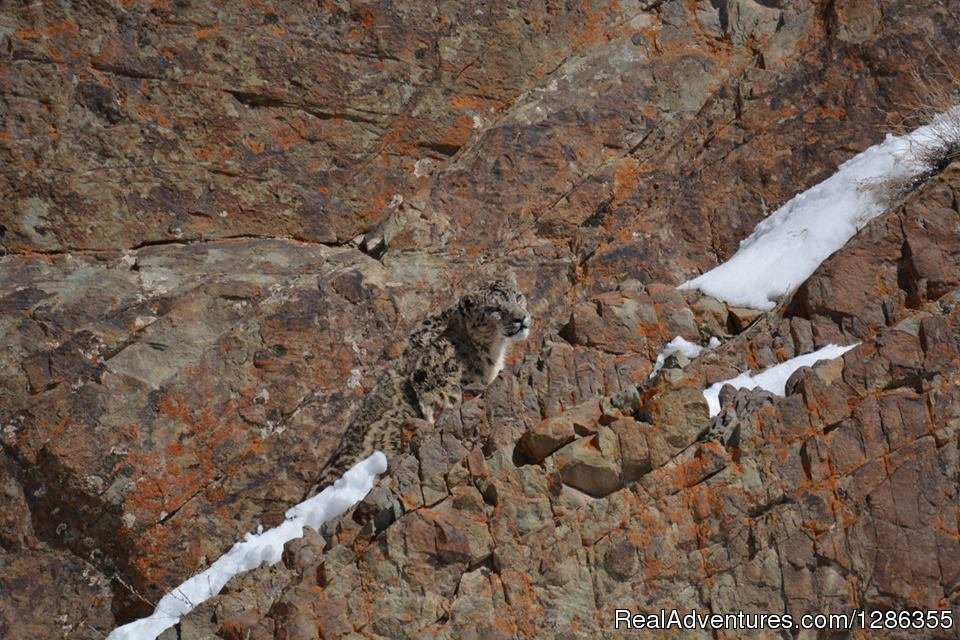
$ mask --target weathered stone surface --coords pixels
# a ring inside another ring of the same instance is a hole
[[[542,421],[529,430],[521,437],[518,446],[533,462],[539,462],[558,449],[578,437],[594,433],[603,414],[598,400],[591,400],[566,411],[561,415]]]
[[[637,414],[652,420],[649,426],[623,416],[604,426],[603,399],[584,403],[531,428],[521,442],[546,423],[565,424],[560,441],[573,440],[546,455],[542,465],[513,466],[509,451],[497,451],[484,463],[471,452],[460,463],[446,458],[448,485],[462,487],[431,508],[407,512],[381,535],[391,553],[387,561],[375,543],[352,553],[370,575],[382,577],[360,587],[367,604],[349,611],[377,611],[366,618],[382,633],[405,635],[405,624],[417,625],[419,636],[471,635],[472,624],[492,637],[552,635],[573,625],[584,638],[609,630],[615,607],[670,608],[777,610],[797,615],[813,611],[845,612],[852,608],[957,607],[950,590],[958,571],[958,492],[956,482],[960,396],[956,349],[960,336],[960,309],[949,298],[871,327],[861,346],[842,358],[801,370],[790,379],[785,399],[748,389],[723,393],[720,417],[739,427],[736,441],[694,443],[707,412],[697,389],[661,379],[640,386]],[[796,317],[786,322],[758,321],[739,340],[751,347],[745,351],[722,348],[690,363],[679,381],[702,380],[717,361],[755,363],[754,346],[787,341],[799,351],[810,335]],[[292,613],[318,601],[301,590],[289,590],[264,618],[244,622],[246,630],[293,621]],[[414,595],[408,589],[424,583],[411,576],[428,569],[437,582],[425,593]],[[606,496],[576,501],[564,484]],[[446,521],[470,528],[484,522],[466,540],[449,529]],[[397,562],[409,575],[396,584],[393,579]],[[400,549],[423,549],[422,560]],[[402,548],[389,540],[406,535]],[[326,586],[320,599],[337,593]],[[316,573],[306,567],[302,580]],[[951,637],[941,630],[930,637]]]
[[[640,415],[654,427],[646,438],[654,466],[662,465],[679,451],[694,442],[699,434],[706,430],[709,420],[709,408],[701,390],[686,386],[666,389],[652,396],[640,409]]]
[[[762,312],[753,309],[730,306],[728,309],[728,321],[733,331],[740,332],[746,329],[750,323],[754,321],[757,317],[761,316]]]
[[[31,509],[19,481],[16,463],[0,450],[0,573],[0,631],[5,639],[25,640],[42,637],[101,637],[112,628],[110,579],[92,563],[69,552],[49,546],[38,539],[31,521]],[[57,513],[50,513],[55,520]]]
[[[650,457],[646,441],[646,431],[650,429],[651,425],[636,421],[629,417],[619,419],[611,425],[611,429],[617,435],[621,457],[622,479],[624,483],[634,482],[640,478],[652,468]]]
[[[600,427],[595,435],[580,439],[558,450],[553,457],[556,462],[560,475],[565,483],[591,495],[600,497],[608,494],[622,486],[619,439],[617,433],[607,427]]]
[[[615,608],[697,607],[702,610],[845,611],[855,607],[956,609],[959,325],[958,166],[950,166],[901,207],[873,221],[819,269],[782,311],[757,316],[674,286],[727,258],[764,214],[833,171],[957,76],[960,23],[949,2],[656,2],[479,5],[447,2],[226,4],[180,3],[19,3],[0,7],[0,269],[0,581],[0,636],[100,638],[114,625],[146,612],[161,593],[213,560],[246,531],[277,523],[308,489],[382,365],[397,356],[410,327],[474,280],[513,270],[530,301],[535,328],[492,386],[429,428],[413,425],[411,454],[397,457],[377,493],[337,523],[289,548],[284,565],[251,573],[182,621],[181,637],[597,637],[609,632]],[[738,429],[738,440],[696,441],[710,424],[698,393],[703,386],[825,345],[863,341],[853,356],[798,374],[785,398],[759,403],[733,393],[721,421]],[[726,345],[647,381],[656,354],[677,334],[700,344],[717,335]],[[587,471],[572,479],[562,450]]]

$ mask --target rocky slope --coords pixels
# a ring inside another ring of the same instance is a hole
[[[391,476],[348,516],[325,532],[288,544],[282,564],[238,577],[215,599],[195,610],[170,637],[277,638],[343,637],[357,630],[365,637],[599,637],[612,628],[616,610],[755,611],[844,613],[854,609],[952,609],[956,616],[960,583],[960,457],[960,238],[956,235],[959,163],[901,208],[869,225],[848,247],[829,260],[782,312],[763,317],[718,350],[691,362],[675,355],[655,378],[608,397],[592,398],[535,424],[496,417],[492,398],[517,382],[503,380],[482,407],[469,405],[440,430],[414,439],[414,452],[397,460]],[[730,367],[762,366],[833,341],[861,344],[843,357],[795,372],[782,399],[760,391],[722,392],[723,412],[711,421],[700,388],[730,376]],[[644,333],[642,306],[626,304],[636,293],[624,290],[585,304],[635,310],[596,317],[596,340],[614,338],[625,321]],[[814,303],[815,292],[856,289],[871,301],[857,318],[845,311],[857,301],[831,295]],[[551,377],[555,365],[545,355],[519,367],[520,378]],[[482,442],[518,442],[485,452],[460,434],[480,432]],[[699,437],[710,425],[723,425],[721,443]],[[957,637],[954,629],[928,632],[925,637]],[[884,311],[877,323],[865,320],[872,307]],[[867,254],[877,268],[863,272]]]
[[[478,5],[439,3],[40,3],[0,7],[0,195],[1,374],[0,394],[0,630],[5,638],[100,638],[115,625],[148,612],[161,594],[217,557],[247,530],[275,524],[306,492],[358,401],[415,323],[476,279],[510,268],[517,274],[536,320],[532,336],[488,391],[422,434],[365,503],[326,533],[289,545],[284,564],[240,577],[169,633],[179,637],[504,636],[593,637],[611,627],[614,608],[696,607],[709,610],[834,611],[856,606],[958,609],[959,559],[960,169],[954,165],[858,234],[777,311],[759,316],[674,287],[729,256],[766,212],[818,181],[948,86],[960,65],[960,17],[950,3],[748,0]],[[724,393],[723,443],[698,441],[710,424],[700,388],[832,342],[862,342],[840,361],[796,374],[784,398]],[[700,343],[719,335],[725,345],[690,364],[675,357],[654,381],[644,379],[664,344],[677,335]]]

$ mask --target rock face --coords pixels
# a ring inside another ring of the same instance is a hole
[[[118,624],[147,613],[161,594],[216,558],[246,531],[276,524],[309,488],[379,369],[398,354],[410,327],[478,278],[512,269],[530,301],[535,330],[488,391],[416,434],[374,493],[328,530],[289,544],[282,564],[241,575],[169,633],[185,638],[490,637],[597,637],[612,628],[615,608],[807,613],[869,608],[957,609],[960,580],[960,204],[960,167],[954,164],[863,230],[775,312],[760,314],[675,290],[676,284],[728,257],[767,211],[821,179],[943,90],[960,65],[960,18],[945,2],[646,2],[488,5],[473,3],[36,3],[0,6],[0,246],[0,491],[0,636],[99,638]],[[861,342],[842,361],[795,373],[783,399],[726,393],[723,413],[711,421],[699,391],[707,385],[823,346]],[[718,335],[725,345],[694,360],[672,357],[653,379],[646,378],[665,343],[678,335],[701,344]]]

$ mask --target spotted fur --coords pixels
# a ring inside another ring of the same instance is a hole
[[[526,299],[512,278],[491,281],[463,295],[455,305],[420,322],[411,334],[404,352],[392,367],[383,374],[375,387],[364,399],[335,452],[321,474],[317,489],[332,483],[354,464],[378,450],[391,456],[402,449],[401,428],[405,420],[418,417],[432,423],[444,411],[461,403],[463,388],[473,385],[488,386],[502,370],[510,341],[526,339],[531,325],[531,317],[526,308]]]

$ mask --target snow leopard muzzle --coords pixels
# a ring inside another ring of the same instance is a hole
[[[523,318],[512,320],[509,327],[505,333],[506,337],[523,339],[527,336],[531,322],[531,316],[524,316]]]

